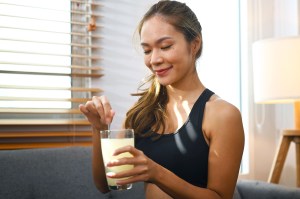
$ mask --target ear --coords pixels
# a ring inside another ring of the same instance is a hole
[[[195,57],[200,48],[202,44],[201,39],[198,35],[192,42],[191,44],[192,50],[193,57],[194,55]]]

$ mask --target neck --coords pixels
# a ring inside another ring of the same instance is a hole
[[[167,86],[167,90],[169,98],[169,100],[171,100],[178,101],[178,102],[192,99],[197,98],[198,98],[199,94],[202,93],[205,88],[197,76],[197,78],[190,79],[190,81],[180,85],[181,86],[169,85]]]

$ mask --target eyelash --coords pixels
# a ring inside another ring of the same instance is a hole
[[[160,48],[163,50],[166,50],[170,48],[171,48],[172,45],[170,45],[168,46]],[[146,51],[144,51],[144,55],[145,53],[146,55],[150,53],[152,51],[150,50]]]
[[[169,45],[161,48],[162,50],[166,50],[170,48],[172,45]]]

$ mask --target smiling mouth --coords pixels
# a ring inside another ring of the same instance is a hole
[[[170,67],[163,69],[158,70],[154,70],[156,75],[161,76],[162,76],[166,75],[168,71],[173,67],[171,65]]]

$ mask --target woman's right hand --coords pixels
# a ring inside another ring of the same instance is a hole
[[[103,96],[97,97],[99,96],[95,96],[89,101],[84,104],[80,104],[79,107],[80,111],[84,114],[92,126],[93,128],[93,141],[92,139],[93,147],[92,166],[93,172],[93,176],[96,187],[102,192],[105,193],[109,191],[108,188],[106,177],[105,169],[102,156],[101,149],[100,135],[99,131],[107,129],[107,125],[112,122],[115,113],[112,109],[107,97]]]
[[[115,113],[112,109],[110,104],[106,96],[102,96],[98,97],[99,96],[94,96],[93,95],[92,100],[88,101],[84,104],[80,104],[79,107],[80,111],[84,114],[90,123],[91,123],[92,127],[98,130],[103,130],[107,128],[107,125],[111,123],[115,114]]]

